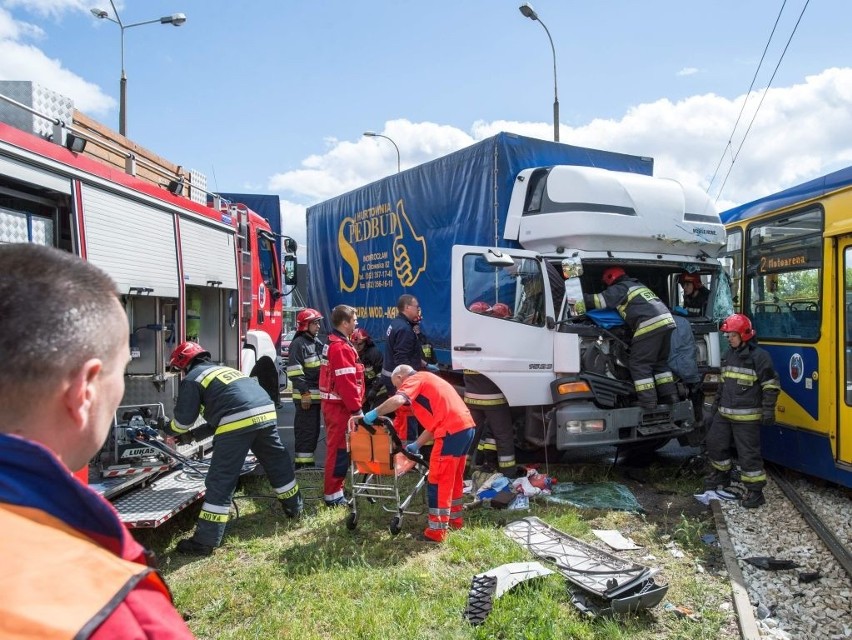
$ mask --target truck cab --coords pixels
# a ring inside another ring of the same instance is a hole
[[[724,246],[725,233],[712,202],[705,193],[670,180],[585,167],[559,166],[525,169],[516,177],[503,237],[522,248],[454,246],[452,260],[452,352],[454,369],[472,369],[492,379],[516,410],[520,435],[532,446],[555,441],[559,450],[578,446],[619,445],[686,436],[693,430],[702,398],[693,385],[679,384],[680,401],[651,411],[639,409],[626,365],[631,337],[617,316],[609,322],[593,318],[576,305],[583,295],[602,291],[601,275],[607,266],[619,266],[653,290],[669,308],[681,305],[678,277],[684,273],[699,274],[712,291],[704,316],[688,317],[701,377],[711,378],[719,363],[718,317],[730,307],[730,293],[717,256]]]

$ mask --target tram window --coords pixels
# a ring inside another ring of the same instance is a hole
[[[753,320],[758,337],[775,340],[812,341],[819,337],[821,319],[820,290],[822,263],[822,210],[811,209],[800,213],[772,219],[749,228],[746,252],[746,312]]]

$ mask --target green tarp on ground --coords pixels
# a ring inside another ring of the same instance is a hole
[[[544,497],[547,501],[570,505],[580,508],[640,512],[644,511],[630,490],[624,485],[613,482],[578,484],[567,482],[561,482],[553,485],[551,495]]]

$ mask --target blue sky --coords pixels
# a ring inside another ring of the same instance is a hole
[[[503,130],[548,139],[552,137],[553,67],[546,31],[518,11],[519,0],[316,0],[312,2],[284,0],[124,0],[116,5],[125,24],[183,11],[189,19],[182,27],[154,24],[125,30],[125,65],[128,77],[128,137],[171,161],[206,174],[211,189],[280,194],[287,228],[304,243],[304,207],[396,171],[396,154],[390,142],[361,137],[365,129],[385,133],[399,145],[403,168],[413,166]],[[746,110],[732,142],[735,151],[804,6],[808,6],[718,202],[722,209],[852,164],[852,52],[847,32],[852,20],[852,3],[845,0],[590,0],[538,0],[532,3],[554,40],[563,142],[655,157],[657,174],[708,187],[714,198],[730,165],[730,152],[714,184],[710,184],[782,4],[784,10]],[[108,0],[0,0],[0,79],[36,81],[73,98],[78,108],[117,130],[120,45],[118,26],[91,16],[93,6],[111,10]]]

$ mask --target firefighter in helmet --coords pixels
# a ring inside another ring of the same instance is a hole
[[[670,348],[670,334],[675,328],[675,322],[667,307],[654,292],[637,280],[629,276],[622,267],[607,267],[602,274],[602,281],[606,288],[602,293],[584,295],[584,303],[587,308],[615,308],[633,332],[628,365],[641,408],[649,410],[656,408],[658,402],[673,403],[679,401],[673,375],[668,363]]]
[[[707,455],[714,472],[705,479],[705,488],[712,490],[729,483],[732,464],[732,442],[737,452],[741,473],[740,478],[747,490],[741,506],[754,509],[765,503],[762,490],[766,483],[760,444],[761,425],[768,426],[774,423],[775,407],[780,390],[780,381],[769,354],[753,342],[755,333],[748,317],[742,314],[732,314],[722,323],[720,330],[726,334],[730,347],[723,358],[721,369],[722,383],[710,412],[710,426],[706,440]]]
[[[295,409],[294,425],[295,449],[295,469],[314,466],[315,462],[314,453],[320,436],[320,402],[319,377],[321,353],[324,345],[317,336],[323,316],[316,309],[306,308],[298,312],[297,319],[296,333],[290,345],[287,367],[287,375],[292,387],[292,399]]]
[[[706,288],[698,274],[683,273],[679,276],[678,281],[683,291],[683,303],[682,307],[675,307],[674,310],[679,312],[683,315],[690,316],[703,316],[706,312],[706,308],[710,294],[710,290]]]
[[[209,555],[222,543],[233,494],[240,476],[248,451],[252,451],[262,465],[287,516],[291,518],[300,517],[303,503],[289,453],[280,440],[274,403],[256,381],[238,370],[211,362],[211,354],[195,342],[181,342],[171,354],[169,366],[184,373],[174,410],[174,418],[167,427],[170,432],[183,437],[196,435],[199,430],[190,431],[201,413],[208,426],[199,428],[202,432],[213,431],[214,445],[210,467],[205,480],[206,493],[194,534],[191,538],[182,540],[177,544],[177,551],[194,555]]]
[[[355,328],[350,337],[350,341],[358,353],[359,359],[364,366],[366,395],[363,408],[365,411],[382,402],[387,396],[387,392],[381,377],[383,358],[382,354],[366,330],[362,328]]]

